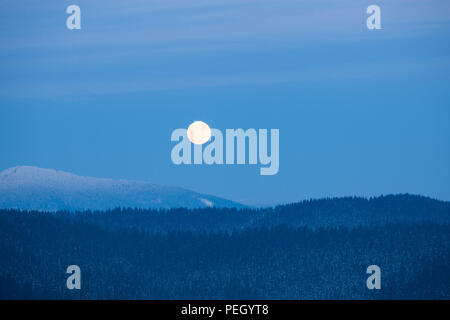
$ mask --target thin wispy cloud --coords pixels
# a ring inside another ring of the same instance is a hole
[[[216,41],[262,41],[311,40],[323,38],[337,37],[341,39],[368,36],[365,26],[365,9],[368,4],[362,3],[335,1],[263,1],[133,1],[125,3],[121,1],[80,1],[83,18],[83,32],[69,34],[65,27],[64,21],[65,17],[64,6],[45,3],[39,6],[34,2],[29,2],[28,6],[12,4],[0,12],[1,41],[0,48],[6,49],[72,47],[130,46],[148,44],[156,45]],[[425,8],[421,1],[401,1],[395,2],[379,1],[383,9],[383,20],[389,32],[384,35],[391,37],[398,36],[404,32],[404,25],[411,29],[415,26],[434,28],[437,23],[448,24],[450,21],[446,13],[441,10],[433,10],[429,0]],[[443,2],[434,0],[436,7]]]
[[[79,83],[70,82],[64,83],[52,83],[28,84],[22,85],[19,90],[16,86],[1,87],[0,95],[3,98],[12,98],[17,95],[32,99],[45,99],[59,97],[64,98],[82,96],[94,96],[152,92],[156,91],[235,86],[262,85],[302,82],[328,82],[357,79],[371,79],[378,78],[425,75],[437,71],[441,72],[450,71],[450,56],[426,61],[420,60],[398,61],[388,63],[350,64],[332,68],[310,68],[303,70],[284,72],[225,74],[203,76],[199,75],[167,78],[114,80],[110,81],[95,81]]]
[[[350,63],[346,58],[348,47],[367,46],[367,50],[374,50],[376,41],[433,35],[450,31],[449,18],[443,8],[449,8],[449,3],[440,0],[422,1],[379,1],[382,11],[383,30],[375,34],[367,30],[365,24],[367,0],[360,2],[331,0],[309,1],[246,1],[242,0],[222,1],[81,1],[77,2],[82,9],[82,31],[68,31],[65,26],[67,2],[58,3],[27,1],[2,1],[0,15],[0,97],[46,97],[136,92],[190,88],[343,79],[350,77],[366,77],[371,72],[380,75],[427,71],[426,66],[435,71],[435,59],[443,54],[438,49],[432,56],[416,58],[418,62],[411,63],[397,57],[384,60],[380,57],[367,62],[362,59]],[[297,52],[297,61],[283,64],[287,54],[282,48]],[[316,58],[315,67],[304,67],[301,61],[314,61],[315,51],[321,51],[321,58]],[[262,60],[251,68],[247,61]],[[207,68],[205,61],[211,61]],[[336,52],[341,52],[337,59]]]

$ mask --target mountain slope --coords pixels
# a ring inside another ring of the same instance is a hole
[[[7,169],[0,173],[0,208],[13,208],[27,210],[43,210],[47,211],[66,210],[72,211],[89,209],[94,210],[103,210],[118,207],[149,208],[167,208],[184,207],[188,208],[217,207],[242,207],[242,205],[228,200],[187,190],[182,188],[162,186],[146,182],[85,177],[79,176],[66,172],[27,166],[20,166]]]

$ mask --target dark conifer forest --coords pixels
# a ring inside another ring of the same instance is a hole
[[[153,210],[122,208],[101,212],[28,212],[16,210],[0,210],[0,299],[450,299],[450,203],[412,195],[394,195],[368,199],[351,197],[304,201],[299,203],[262,209],[227,209],[215,208],[192,210],[183,209]],[[81,269],[81,290],[69,290],[66,286],[66,267],[77,264]],[[367,276],[366,270],[369,265],[378,265],[381,269],[381,290],[369,290],[366,285]]]

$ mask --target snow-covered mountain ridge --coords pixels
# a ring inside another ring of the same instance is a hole
[[[0,172],[0,208],[13,208],[27,210],[44,210],[48,211],[65,210],[73,211],[90,209],[95,210],[103,210],[118,207],[149,208],[172,208],[176,207],[197,208],[214,206],[219,207],[242,207],[241,204],[221,198],[202,194],[181,188],[158,185],[146,182],[87,177],[80,176],[67,172],[28,166],[20,166],[10,168]]]

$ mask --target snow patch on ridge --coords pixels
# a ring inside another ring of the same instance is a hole
[[[210,207],[214,207],[214,203],[212,201],[202,198],[199,200],[204,203],[206,206]]]

